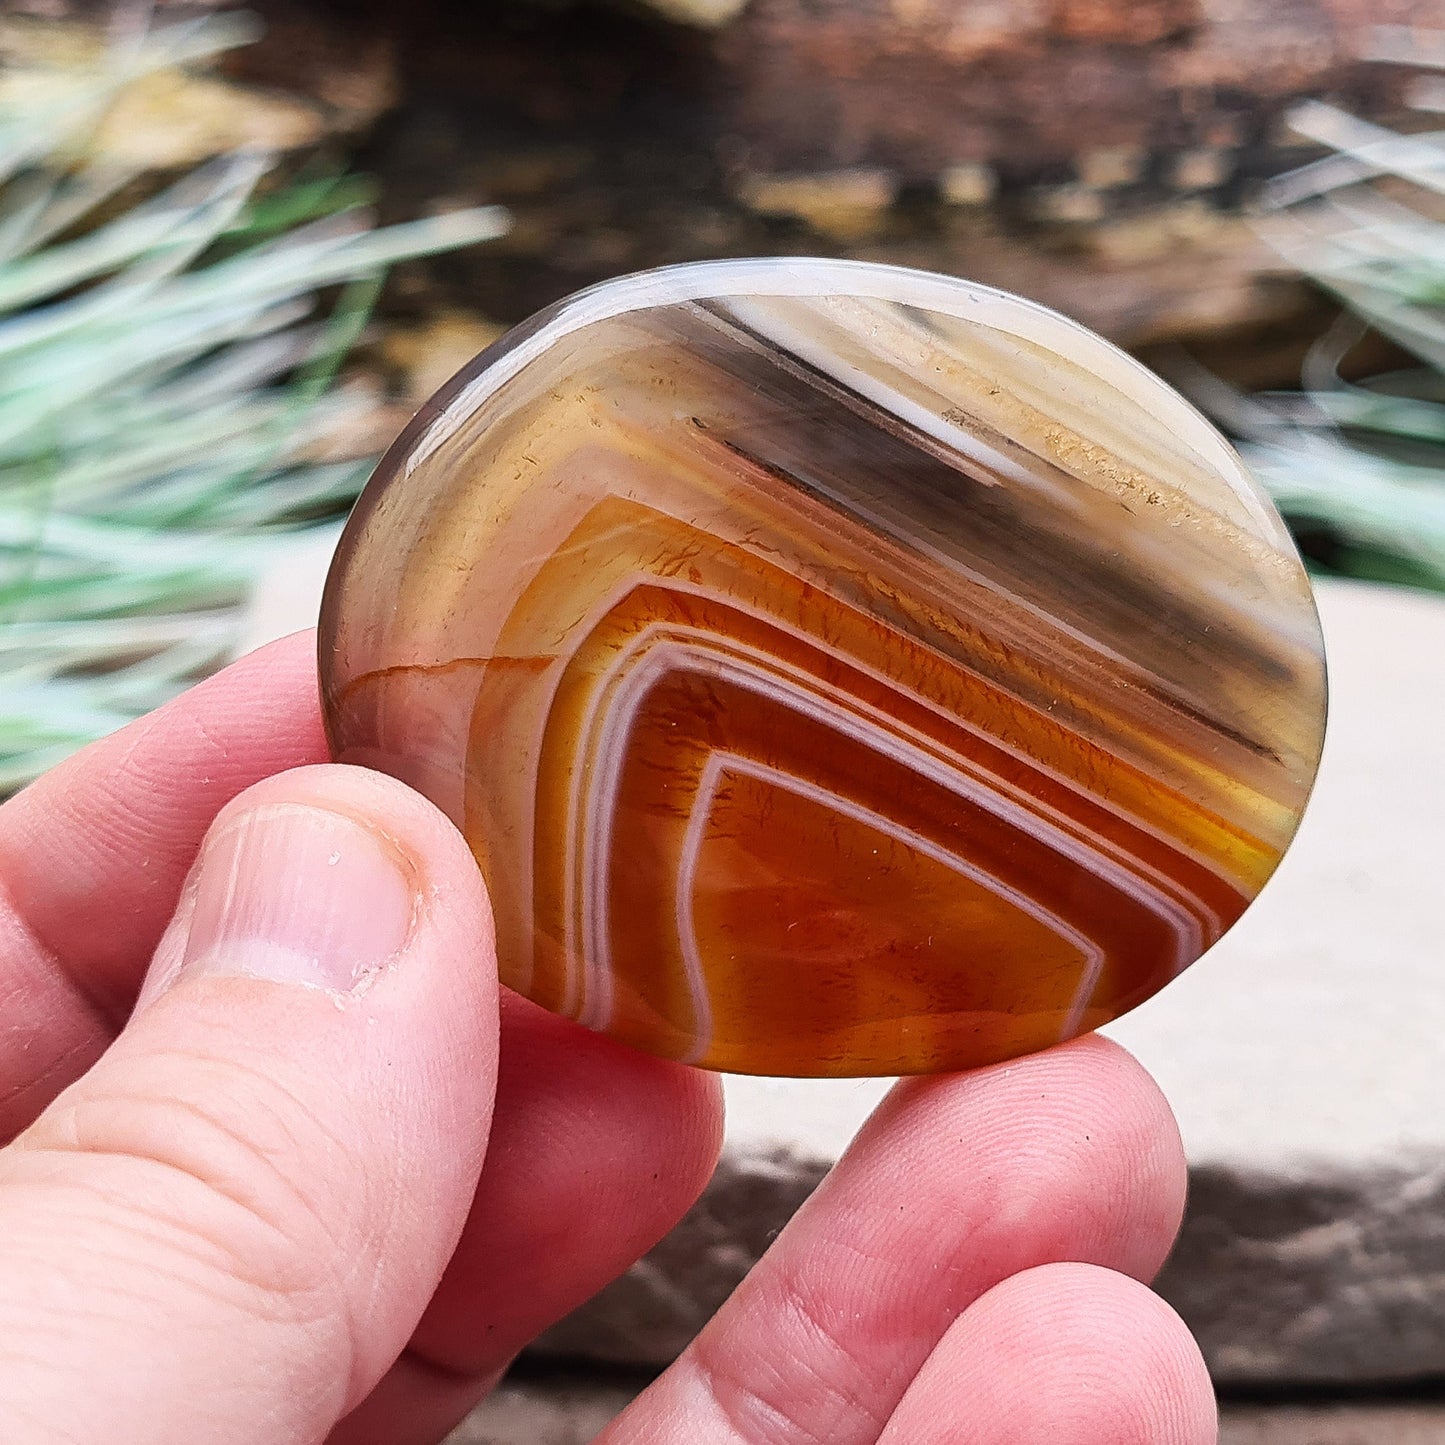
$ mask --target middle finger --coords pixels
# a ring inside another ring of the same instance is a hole
[[[490,1141],[477,1193],[452,1260],[405,1354],[378,1390],[336,1432],[334,1445],[418,1445],[439,1439],[489,1387],[523,1345],[625,1269],[660,1238],[690,1206],[711,1173],[721,1138],[720,1096],[715,1077],[641,1054],[503,993],[498,1085]]]
[[[912,1380],[959,1313],[998,1282],[1035,1266],[1062,1261],[1093,1263],[1147,1280],[1160,1266],[1178,1228],[1185,1191],[1185,1160],[1171,1113],[1153,1081],[1123,1049],[1095,1037],[971,1074],[904,1082],[882,1103],[838,1166],[687,1352],[598,1441],[701,1445],[872,1445]]]

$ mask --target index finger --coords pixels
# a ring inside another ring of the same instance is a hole
[[[317,692],[314,633],[305,631],[258,650],[155,712],[74,755],[0,807],[0,993],[7,1027],[0,1034],[0,1139],[7,1137],[100,1054],[129,1012],[145,966],[170,916],[206,828],[224,803],[258,780],[291,767],[327,760]]]

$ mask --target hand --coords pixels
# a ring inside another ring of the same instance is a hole
[[[528,1340],[627,1266],[676,1221],[704,1185],[720,1141],[716,1080],[632,1052],[498,992],[485,891],[461,838],[431,806],[389,778],[324,763],[309,637],[268,648],[59,768],[0,809],[0,1422],[6,1445],[194,1445],[436,1441],[482,1396]],[[1118,1047],[1089,1039],[1008,1066],[900,1085],[839,1166],[692,1348],[604,1434],[610,1445],[996,1445],[1200,1445],[1214,1439],[1213,1400],[1198,1352],[1175,1316],[1141,1284],[1159,1265],[1178,1225],[1185,1175],[1177,1133],[1157,1089]]]

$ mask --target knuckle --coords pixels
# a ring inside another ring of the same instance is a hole
[[[706,1332],[693,1346],[691,1360],[704,1411],[720,1421],[731,1440],[765,1445],[827,1445],[839,1439],[874,1438],[882,1429],[888,1413],[876,1410],[876,1401],[886,1390],[885,1383],[868,1379],[866,1363],[845,1345],[846,1323],[833,1318],[820,1294],[792,1275],[774,1281],[774,1296],[764,1302],[762,1314],[770,1322],[760,1347],[737,1350],[735,1333],[723,1347],[715,1347]]]

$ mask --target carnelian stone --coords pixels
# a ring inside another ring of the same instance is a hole
[[[497,342],[424,408],[379,467],[344,534],[322,612],[320,655],[325,715],[335,757],[395,773],[440,804],[465,834],[491,889],[503,981],[541,1004],[640,1048],[712,1068],[802,1076],[915,1072],[965,1068],[1041,1048],[1105,1023],[1153,993],[1221,937],[1269,877],[1296,827],[1319,757],[1326,695],[1321,641],[1306,576],[1279,518],[1225,441],[1169,387],[1094,334],[1018,298],[940,276],[856,263],[762,259],[679,267],[608,283],[556,305]]]

